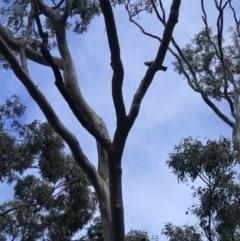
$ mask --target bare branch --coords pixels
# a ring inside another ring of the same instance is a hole
[[[184,75],[187,80],[190,87],[196,92],[200,92],[200,90],[192,83],[191,78],[187,72],[184,65],[182,60],[178,54],[176,53],[169,47],[169,51],[174,55],[181,67],[181,69]]]
[[[127,10],[129,18],[129,21],[136,25],[142,32],[144,34],[148,36],[156,39],[160,42],[161,42],[161,38],[148,32],[146,32],[142,26],[134,20],[129,8],[129,4],[125,2],[125,9]]]
[[[182,71],[188,82],[188,83],[193,90],[197,92],[199,92],[199,91],[193,84],[190,77],[187,73],[182,61],[180,57],[172,48],[168,46],[168,49],[172,54],[178,61],[181,66],[182,70]],[[144,34],[158,40],[160,42],[163,40],[158,36],[150,33],[146,31],[145,30],[139,23],[135,21],[131,15],[128,2],[125,1],[125,7],[128,13],[130,22],[134,23],[142,32]],[[163,8],[162,3],[161,4],[161,8],[164,14],[164,19],[163,17],[162,22],[160,18],[160,20],[164,26],[165,26],[165,19],[164,21],[165,16],[165,12]],[[182,50],[177,45],[174,39],[172,37],[172,40],[176,48],[180,51]],[[189,65],[191,68],[190,64]],[[193,72],[193,69],[192,70]]]
[[[105,21],[106,29],[111,56],[111,65],[113,70],[112,85],[112,93],[117,119],[117,124],[119,124],[124,123],[124,122],[126,118],[126,113],[122,92],[122,88],[124,73],[124,71],[121,59],[120,53],[120,49],[114,17],[110,1],[108,0],[99,0],[101,9],[103,13]]]
[[[25,35],[19,42],[19,44],[20,52],[19,50],[21,62],[23,70],[27,73],[28,73],[27,61],[25,49],[26,47],[26,45],[30,37],[32,31],[33,19],[34,10],[33,8],[33,4],[31,4],[31,10],[29,15],[27,27]]]
[[[158,40],[160,42],[161,42],[161,38],[158,36],[145,31],[143,27],[137,23],[134,19],[130,18],[128,19],[133,23],[141,30],[144,35],[145,33],[145,35]]]
[[[159,0],[159,4],[162,12],[163,18],[162,16],[163,22],[162,22],[165,26],[166,22],[166,18],[165,9],[163,7],[162,0]]]
[[[232,128],[236,127],[235,126],[235,123],[232,121],[217,108],[213,103],[207,96],[206,93],[202,92],[200,92],[202,97],[206,104],[212,108],[212,109],[217,115],[218,116],[226,123]]]
[[[20,39],[19,43],[19,47],[20,51],[19,49],[21,64],[23,69],[27,74],[28,72],[27,60],[25,52],[24,45],[21,41]]]
[[[155,3],[154,0],[151,0],[151,2],[153,6],[155,13],[156,14],[158,19],[159,19],[159,21],[165,25],[167,23],[164,21],[165,15],[163,15],[163,18],[161,17],[158,11]],[[164,11],[163,14],[165,14]]]
[[[158,69],[159,66],[162,66],[163,61],[165,57],[172,35],[175,24],[178,22],[178,17],[179,9],[181,1],[179,0],[173,0],[173,1],[169,18],[164,31],[162,40],[155,60],[153,64],[150,66],[145,75],[133,99],[130,111],[128,116],[130,128],[133,124],[138,114],[140,107],[140,105],[145,94],[152,81],[155,74]]]
[[[53,7],[51,8],[55,10],[57,9],[63,4],[64,0],[60,0],[58,4],[57,4]]]
[[[177,50],[178,54],[176,52],[171,49],[172,48],[168,46],[168,50],[177,58],[182,68],[184,74],[187,79],[190,86],[193,90],[199,92],[201,91],[201,87],[198,85],[196,73],[195,72],[188,60],[185,57],[181,50],[181,49],[176,42],[173,36],[171,38],[172,45],[173,44],[176,49]],[[193,77],[194,82],[196,86],[196,87],[191,83],[191,79],[189,75],[187,73],[182,62],[181,60],[180,62],[180,58],[181,57],[182,58],[184,62],[185,62],[189,69]],[[166,26],[165,15],[165,11],[162,4],[162,1],[160,0],[160,4],[163,14],[163,21],[159,20],[162,22],[163,26]],[[145,30],[138,24],[137,26],[141,29]],[[162,39],[158,37],[157,39],[160,41],[162,41]],[[145,34],[150,36],[152,36],[149,34]],[[180,57],[179,57],[178,55],[179,53]],[[144,30],[143,34],[145,32]]]
[[[218,0],[214,0],[216,8],[219,10],[219,7]],[[221,0],[221,1],[222,1],[223,0]]]
[[[193,67],[184,55],[181,49],[177,43],[176,42],[174,38],[172,36],[171,41],[172,43],[176,49],[178,53],[187,66],[190,72],[193,77],[194,83],[196,87],[196,88],[200,93],[202,90],[202,89],[198,82],[196,73],[194,69],[193,68]]]

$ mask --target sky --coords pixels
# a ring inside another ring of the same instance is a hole
[[[175,72],[172,64],[173,56],[168,52],[163,65],[168,67],[167,72],[159,71],[156,75],[143,101],[139,115],[128,137],[123,158],[123,191],[126,233],[131,229],[139,229],[148,231],[150,235],[160,235],[160,240],[167,240],[160,234],[165,222],[171,222],[176,225],[196,224],[197,220],[190,215],[185,214],[188,207],[192,205],[194,200],[191,196],[191,185],[181,184],[166,165],[170,152],[173,152],[174,146],[179,144],[182,139],[187,137],[217,139],[222,135],[231,138],[232,129],[215,115],[211,109],[206,105],[199,95],[190,88],[185,80]],[[98,115],[103,118],[112,138],[116,127],[115,113],[111,96],[111,80],[112,72],[110,64],[110,57],[103,17],[99,16],[93,20],[87,33],[81,35],[77,35],[69,31],[68,36],[69,47],[77,70],[81,91],[88,102]],[[115,16],[121,50],[121,55],[125,71],[123,90],[125,104],[128,112],[134,94],[147,69],[143,62],[153,60],[157,52],[159,43],[155,40],[143,35],[138,28],[129,22],[126,11],[123,6],[114,8]],[[54,85],[54,77],[50,68],[37,65],[29,61],[30,74],[35,83],[44,94],[52,105],[64,124],[74,133],[79,140],[83,150],[90,160],[97,166],[96,144],[94,140],[81,126],[76,120]],[[180,9],[179,21],[174,30],[174,36],[181,48],[203,28],[202,15],[200,7],[200,1],[183,0]],[[24,87],[11,71],[0,70],[0,105],[8,97],[14,94],[18,94],[27,109],[25,120],[27,124],[35,119],[47,121],[38,107],[32,100]],[[145,29],[157,35],[162,36],[163,28],[154,15],[144,14],[138,19]],[[216,12],[212,0],[207,0],[206,6],[209,22],[214,29],[216,25]],[[2,185],[0,189],[0,203],[10,197],[12,192],[10,186]],[[225,26],[231,26],[233,16],[228,12],[225,16]],[[229,114],[228,106],[224,103],[217,103],[224,113]],[[167,17],[169,13],[171,1],[163,1]],[[232,0],[233,5],[237,6],[237,0]],[[240,12],[239,6],[237,10],[238,16]],[[52,52],[57,55],[56,51]]]

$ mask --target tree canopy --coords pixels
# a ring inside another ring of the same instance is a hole
[[[240,236],[240,221],[239,217],[240,213],[240,178],[239,169],[240,165],[239,152],[234,146],[232,142],[228,139],[222,137],[218,140],[212,141],[207,139],[206,144],[199,140],[191,138],[184,139],[179,145],[175,146],[174,152],[170,154],[170,159],[167,163],[169,167],[176,176],[180,182],[186,182],[191,186],[193,198],[197,198],[198,201],[189,208],[187,212],[197,217],[199,223],[194,226],[190,225],[186,225],[182,227],[167,223],[162,233],[171,241],[180,240],[185,240],[198,241],[205,240],[204,237],[209,241],[219,241],[228,240],[230,241],[239,240]],[[192,185],[197,179],[199,181],[194,185]]]
[[[14,191],[12,200],[7,200],[0,205],[0,240],[70,240],[76,233],[84,228],[92,219],[97,209],[97,200],[89,181],[79,166],[76,164],[71,155],[65,153],[63,140],[59,137],[47,123],[41,123],[36,120],[29,124],[22,124],[26,108],[21,103],[19,97],[15,95],[8,99],[0,108],[0,181],[11,184]]]

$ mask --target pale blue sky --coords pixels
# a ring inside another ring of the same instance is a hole
[[[193,202],[190,188],[183,184],[178,184],[177,179],[170,171],[165,164],[168,159],[168,155],[183,137],[194,137],[217,139],[222,135],[231,138],[231,129],[216,116],[213,112],[203,101],[200,96],[191,89],[185,80],[174,72],[171,63],[173,59],[172,55],[168,52],[164,63],[168,68],[167,72],[158,72],[144,99],[139,115],[128,137],[123,158],[123,185],[125,212],[126,230],[135,229],[144,229],[151,234],[160,235],[165,222],[171,222],[177,225],[182,225],[186,223],[195,224],[195,219],[190,215],[185,215],[186,210]],[[76,35],[70,32],[68,34],[69,44],[77,70],[81,90],[86,99],[97,113],[102,117],[106,124],[112,138],[115,128],[116,120],[111,97],[111,79],[112,71],[110,65],[110,54],[107,41],[103,17],[101,16],[93,20],[88,32],[83,35]],[[116,23],[120,42],[122,59],[125,69],[125,77],[123,89],[126,106],[128,111],[134,93],[146,71],[146,67],[142,63],[147,60],[154,60],[159,43],[155,40],[143,35],[133,24],[129,23],[127,14],[123,7],[117,7],[114,11],[116,15]],[[38,66],[31,62],[30,73],[33,79],[46,96],[66,126],[77,136],[86,155],[95,165],[97,161],[95,141],[81,126],[76,120],[54,85],[54,77],[50,68]],[[200,8],[200,1],[183,0],[178,23],[174,32],[174,36],[182,48],[196,34],[200,31],[203,26]],[[30,99],[29,95],[20,82],[10,71],[0,70],[0,81],[1,91],[0,100],[2,104],[4,99],[15,93],[20,95],[24,105],[28,107],[25,121],[30,122],[34,119],[46,120],[35,103]],[[161,36],[163,31],[161,24],[157,22],[156,16],[141,16],[140,20],[145,29]],[[206,0],[209,17],[209,21],[214,28],[216,24],[216,17],[212,3],[214,1]],[[7,197],[8,189],[0,185],[0,201]],[[231,14],[226,14],[225,23],[230,25],[232,21]],[[164,0],[165,8],[168,16],[170,1]],[[228,106],[220,103],[221,108],[228,113]],[[232,0],[233,4],[237,5],[237,0]],[[160,240],[166,239],[160,236]]]

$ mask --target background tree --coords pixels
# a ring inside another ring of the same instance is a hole
[[[234,148],[231,142],[223,137],[219,142],[208,141],[206,147],[199,141],[195,141],[190,138],[183,140],[185,141],[174,149],[177,151],[170,156],[169,166],[177,176],[180,181],[195,181],[197,177],[203,181],[203,185],[198,188],[192,187],[194,191],[193,196],[198,197],[200,204],[195,204],[189,209],[199,220],[200,229],[198,226],[186,225],[182,227],[167,223],[163,231],[170,241],[179,240],[203,240],[204,235],[208,240],[239,240],[239,174],[238,147]],[[203,17],[204,29],[194,36],[190,44],[187,44],[185,48],[181,48],[173,36],[171,39],[171,44],[168,48],[175,58],[174,65],[176,72],[186,78],[191,88],[200,94],[205,103],[212,108],[215,113],[226,123],[233,129],[233,140],[235,144],[239,144],[240,137],[239,130],[239,60],[239,42],[240,38],[239,31],[239,19],[237,15],[237,5],[234,9],[234,1],[213,1],[217,11],[217,28],[211,28],[208,21],[210,17],[205,9],[205,5],[209,5],[209,1],[205,4],[205,0],[200,0]],[[144,34],[161,42],[162,38],[149,32],[136,19],[140,16],[142,11],[153,12],[162,24],[166,24],[164,7],[162,1],[160,3],[160,11],[157,7],[154,1],[149,2],[145,1],[124,1],[129,18]],[[224,15],[230,12],[233,17],[233,23],[229,29],[224,29]],[[217,102],[226,101],[230,109],[230,118],[225,108],[219,108]]]
[[[151,241],[149,240],[154,241],[159,241],[158,236],[153,236],[150,238],[148,234],[148,232],[140,230],[133,230],[133,229],[129,231],[130,232],[126,234],[125,240],[128,241]]]
[[[19,0],[16,4],[6,0],[7,7],[2,6],[3,17],[1,21],[0,30],[1,35],[0,40],[1,51],[6,61],[4,67],[10,67],[18,78],[24,85],[34,100],[39,106],[51,126],[60,135],[70,148],[75,160],[89,178],[96,192],[100,205],[104,240],[124,240],[124,220],[122,194],[122,177],[121,160],[127,136],[139,112],[141,102],[157,71],[162,65],[174,27],[178,20],[178,12],[181,0],[173,0],[170,16],[163,34],[163,40],[160,45],[154,62],[147,71],[140,84],[133,99],[129,113],[126,112],[122,94],[123,74],[123,68],[114,17],[110,1],[106,0],[100,0],[99,4],[105,19],[106,30],[111,54],[111,65],[113,70],[112,87],[113,100],[117,118],[117,125],[113,140],[111,141],[104,122],[92,109],[85,100],[80,90],[74,64],[68,46],[66,38],[66,29],[72,25],[68,18],[76,15],[81,17],[81,23],[85,16],[79,12],[82,6],[77,5],[75,1],[70,0],[62,1],[52,6],[41,0],[35,0],[28,2]],[[51,67],[55,77],[55,84],[79,122],[97,141],[99,165],[97,170],[84,154],[78,141],[72,133],[65,127],[41,92],[35,85],[29,74],[27,60],[30,59],[37,63]],[[52,57],[49,51],[55,45],[59,51],[61,58]],[[81,33],[78,23],[73,30]],[[28,19],[27,23],[23,21],[24,17]],[[89,9],[87,4],[82,7]],[[41,47],[42,55],[38,52]],[[60,71],[63,70],[63,79]]]
[[[174,152],[170,154],[170,159],[167,163],[169,167],[177,177],[179,182],[186,182],[189,186],[191,182],[197,183],[190,188],[193,190],[192,196],[198,199],[197,204],[193,204],[187,211],[196,216],[199,221],[197,226],[186,225],[182,227],[172,225],[171,223],[166,223],[163,233],[170,241],[179,240],[190,240],[195,241],[205,240],[204,237],[211,241],[221,241],[225,240],[230,241],[239,240],[240,236],[240,193],[239,154],[239,150],[235,150],[233,143],[227,139],[222,137],[219,141],[207,141],[205,145],[201,141],[190,138],[185,139],[177,146],[175,146]]]
[[[162,232],[162,234],[166,236],[169,241],[202,241],[202,236],[201,231],[200,233],[196,224],[196,226],[190,225],[178,226],[174,225],[171,223],[166,223]]]
[[[89,180],[76,163],[71,155],[67,155],[64,151],[64,145],[63,141],[53,130],[47,123],[40,123],[36,120],[29,124],[22,124],[23,116],[26,108],[22,105],[18,96],[14,96],[6,100],[5,104],[0,106],[0,181],[7,183],[12,185],[14,190],[13,199],[5,201],[0,207],[0,240],[70,240],[91,221],[97,209],[97,199],[91,188]]]
[[[181,48],[173,35],[171,39],[171,43],[168,48],[170,52],[175,58],[174,65],[175,71],[186,79],[189,85],[195,92],[199,93],[206,104],[226,123],[233,129],[233,139],[235,143],[239,143],[240,139],[240,131],[239,96],[240,91],[239,84],[239,55],[240,49],[239,45],[240,39],[240,21],[234,6],[235,3],[237,8],[238,2],[229,0],[216,0],[212,1],[216,8],[217,13],[216,28],[209,25],[209,19],[212,15],[208,15],[205,5],[209,5],[209,1],[199,0],[200,6],[202,10],[202,18],[204,26],[202,30],[194,36],[190,44],[187,44],[185,48]],[[154,0],[148,1],[144,0],[140,1],[126,1],[124,3],[129,16],[130,21],[134,23],[144,34],[161,42],[162,38],[149,32],[136,19],[143,10],[155,14],[159,22],[166,27],[166,17],[163,3],[160,0],[160,10]],[[232,24],[226,28],[224,18],[224,14],[231,14],[233,18]],[[219,101],[226,101],[230,109],[230,117],[227,111],[223,108],[218,107]],[[230,35],[226,32],[229,31]]]

